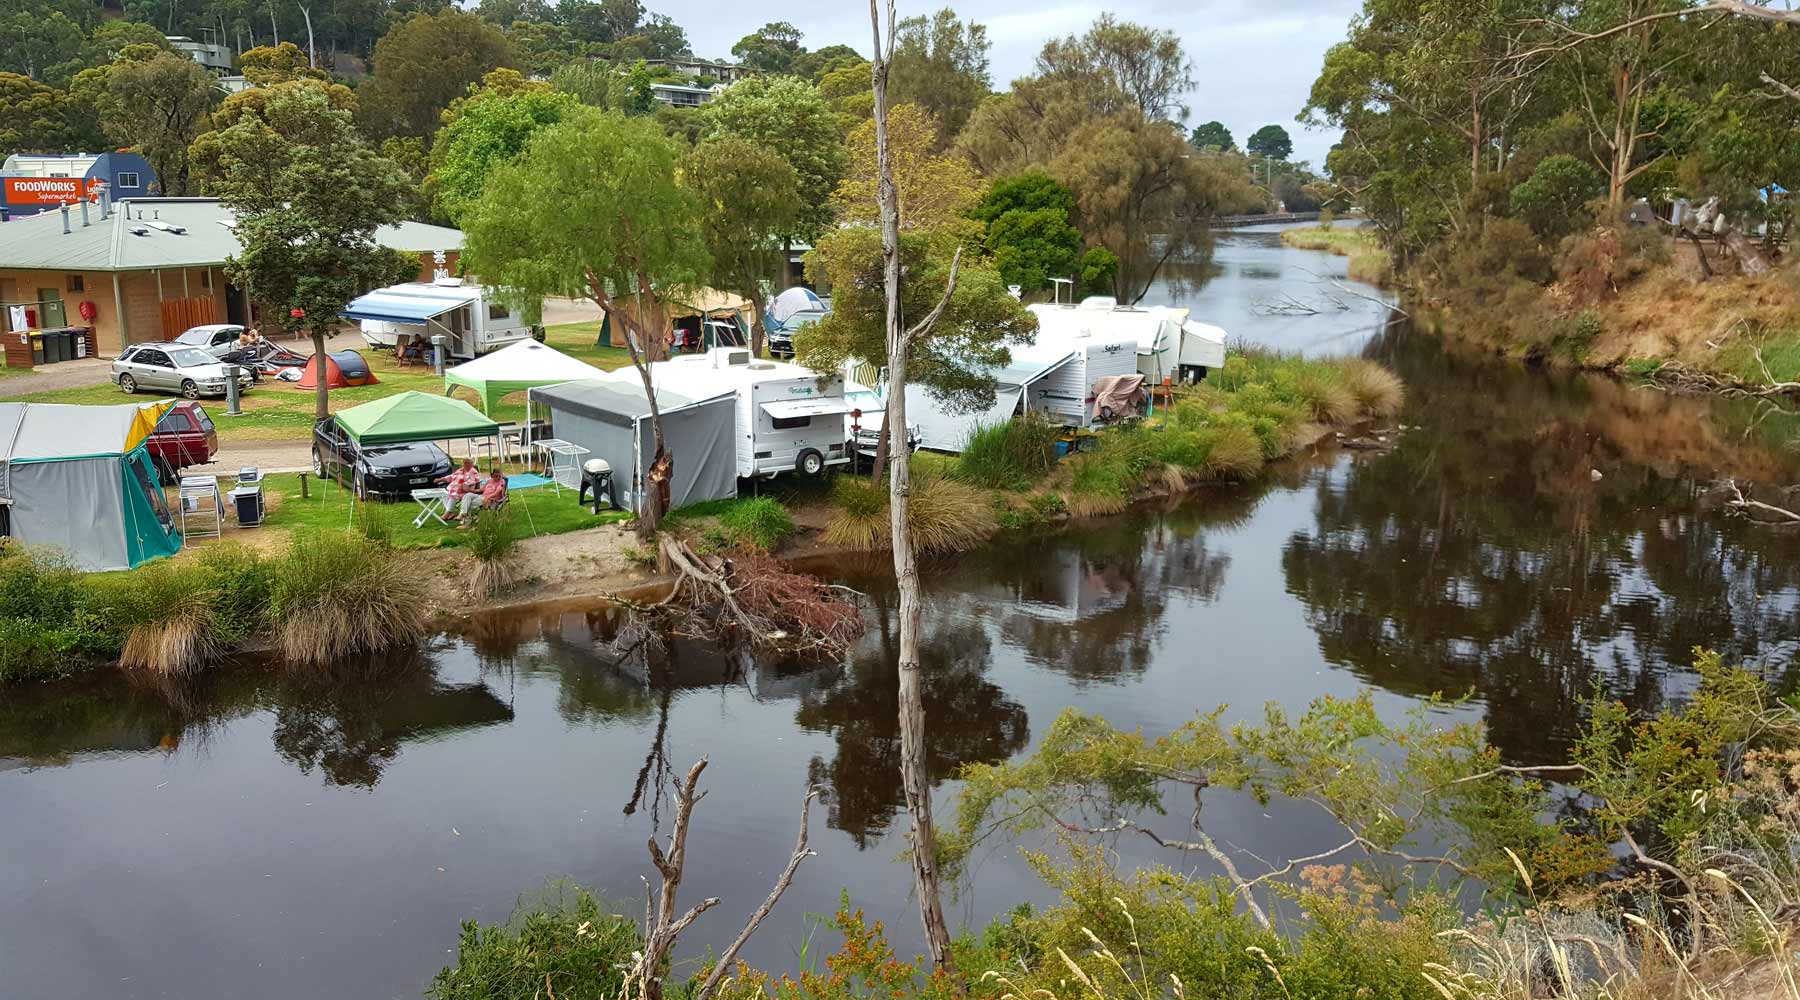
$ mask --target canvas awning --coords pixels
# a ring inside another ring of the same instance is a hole
[[[469,362],[450,369],[444,374],[446,395],[459,385],[471,388],[480,395],[483,412],[490,412],[499,398],[513,392],[563,383],[601,378],[606,372],[534,340],[523,340]]]
[[[420,325],[435,317],[470,304],[478,298],[477,290],[471,288],[465,291],[451,290],[449,294],[425,296],[408,295],[389,289],[376,290],[354,299],[346,305],[341,315],[349,319]]]
[[[408,391],[340,411],[335,419],[350,438],[364,445],[391,444],[448,439],[488,437],[499,434],[499,425],[463,401],[416,391]]]
[[[0,463],[62,460],[74,458],[123,455],[132,451],[152,433],[163,415],[175,402],[171,400],[137,404],[100,405],[0,403]]]
[[[1047,377],[1076,358],[1076,353],[1072,349],[1039,346],[1031,348],[1017,348],[1013,350],[1011,363],[992,372],[997,384],[1004,386],[1028,386]]]
[[[851,408],[843,397],[822,397],[818,398],[774,401],[762,403],[760,408],[771,417],[777,419],[783,419],[848,413]]]

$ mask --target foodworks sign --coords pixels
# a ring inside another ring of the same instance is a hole
[[[58,205],[78,201],[87,195],[88,182],[81,178],[23,178],[4,178],[4,199],[6,203],[15,205],[36,204]]]

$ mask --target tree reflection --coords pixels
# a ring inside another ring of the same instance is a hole
[[[1410,394],[1406,423],[1418,423],[1390,453],[1357,457],[1317,487],[1314,530],[1293,535],[1282,552],[1288,590],[1305,604],[1325,657],[1384,687],[1412,695],[1474,690],[1489,704],[1490,738],[1515,760],[1541,762],[1562,758],[1597,682],[1636,709],[1650,711],[1681,691],[1679,678],[1696,644],[1748,658],[1789,651],[1800,622],[1800,567],[1793,538],[1696,512],[1713,462],[1780,475],[1793,458],[1734,431],[1731,404],[1630,389],[1610,380],[1535,375],[1449,357],[1422,337],[1378,340],[1375,349],[1403,372]]]
[[[831,761],[815,758],[809,767],[809,781],[824,788],[830,825],[851,835],[861,847],[879,837],[904,803],[899,768],[897,629],[893,608],[895,598],[891,583],[871,589],[877,628],[852,657],[843,680],[833,687],[804,696],[795,719],[805,729],[832,733],[837,747]],[[934,598],[926,617],[920,652],[925,675],[924,704],[930,735],[925,769],[934,783],[953,776],[964,764],[1000,761],[1023,748],[1029,738],[1027,712],[983,676],[992,659],[987,631],[977,622],[955,616]]]

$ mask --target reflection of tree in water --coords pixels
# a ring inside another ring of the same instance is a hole
[[[890,586],[871,593],[877,623],[875,634],[854,653],[843,681],[830,689],[805,696],[795,718],[801,728],[832,733],[837,750],[831,761],[815,758],[810,767],[810,780],[825,789],[830,825],[848,833],[863,847],[882,833],[904,802],[899,771],[897,624],[891,613],[895,600]],[[1025,710],[982,676],[992,659],[987,633],[979,623],[951,617],[933,602],[920,647],[925,676],[924,703],[928,727],[927,772],[935,782],[951,777],[966,763],[999,761],[1022,749],[1030,736]]]
[[[1291,537],[1282,556],[1289,590],[1306,604],[1325,656],[1379,685],[1410,694],[1474,689],[1489,703],[1490,737],[1516,760],[1546,761],[1562,754],[1597,679],[1634,708],[1650,710],[1678,691],[1669,679],[1701,644],[1748,658],[1788,649],[1800,620],[1800,568],[1793,539],[1694,513],[1701,490],[1692,464],[1709,454],[1767,469],[1789,459],[1751,452],[1721,430],[1714,402],[1633,391],[1610,381],[1547,378],[1446,357],[1418,337],[1377,342],[1409,383],[1408,423],[1418,422],[1392,453],[1362,457],[1319,482],[1313,531]],[[1660,472],[1644,463],[1658,454]]]
[[[358,664],[352,678],[330,674],[286,677],[277,687],[273,707],[275,714],[274,746],[279,754],[308,774],[317,767],[330,784],[374,787],[385,766],[397,756],[402,743],[427,738],[441,733],[511,721],[512,709],[483,684],[445,684],[439,680],[429,660],[413,652]]]

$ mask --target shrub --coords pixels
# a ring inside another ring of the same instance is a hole
[[[1355,398],[1362,413],[1370,417],[1385,418],[1397,414],[1404,402],[1405,394],[1404,384],[1397,375],[1377,363],[1364,360],[1352,360],[1341,363],[1344,384]]]
[[[274,562],[270,608],[277,648],[291,663],[324,664],[358,653],[371,652],[414,641],[425,631],[428,583],[407,558],[387,553],[373,559],[366,541],[351,532],[324,530],[295,536],[283,556]]]
[[[915,545],[919,552],[952,551],[967,548],[982,541],[996,530],[999,523],[984,491],[938,473],[919,470],[913,474],[909,517]],[[826,543],[857,550],[876,550],[892,546],[888,491],[881,485],[844,477],[833,487],[831,502],[838,508],[822,532]]]
[[[477,512],[469,528],[468,548],[476,560],[476,566],[468,576],[466,586],[471,599],[481,600],[503,593],[518,583],[522,575],[516,555],[519,538],[510,506],[491,511],[485,510]]]
[[[115,625],[126,630],[119,663],[129,669],[146,669],[168,677],[197,670],[225,650],[224,638],[216,627],[215,593],[208,570],[196,561],[180,562],[160,560],[106,586],[108,611]]]
[[[794,531],[795,527],[791,514],[780,502],[768,497],[758,497],[739,501],[719,515],[719,525],[726,537],[736,543],[765,553],[774,549]]]
[[[956,477],[993,489],[1025,489],[1049,474],[1056,464],[1056,446],[1061,430],[1041,414],[1033,410],[1018,418],[977,428],[970,436],[956,466]]]
[[[1230,425],[1219,428],[1213,438],[1207,459],[1199,468],[1203,474],[1213,479],[1233,481],[1249,480],[1260,472],[1264,463],[1262,443],[1253,430],[1241,425]]]
[[[1535,233],[1546,238],[1554,238],[1587,227],[1594,217],[1584,206],[1605,191],[1605,180],[1594,167],[1573,156],[1560,153],[1540,161],[1527,180],[1512,189],[1509,200],[1510,212],[1526,221]]]
[[[560,997],[609,997],[621,995],[633,951],[641,947],[640,935],[631,921],[607,912],[589,892],[565,883],[551,883],[528,900],[523,898],[506,924],[483,927],[474,921],[463,921],[455,964],[441,969],[425,993],[436,1000],[507,1000],[544,995]]]
[[[1357,419],[1360,408],[1356,395],[1344,382],[1340,373],[1332,368],[1303,374],[1299,378],[1300,395],[1307,405],[1312,419],[1324,424],[1335,426],[1351,423]]]
[[[48,679],[115,655],[122,639],[97,610],[94,590],[73,567],[60,557],[13,544],[0,544],[0,682]]]

